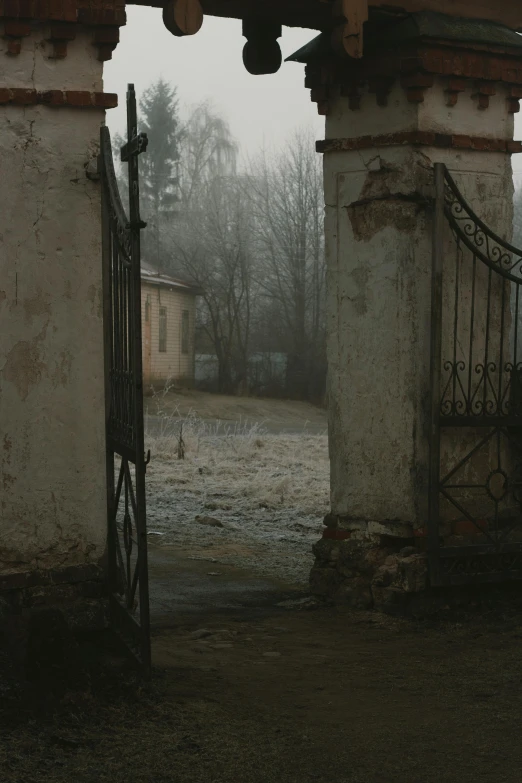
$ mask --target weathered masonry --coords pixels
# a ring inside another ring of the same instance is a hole
[[[326,237],[329,283],[329,374],[332,505],[312,576],[313,591],[362,606],[383,605],[426,586],[425,540],[430,519],[434,582],[448,581],[447,546],[456,537],[464,548],[467,523],[485,531],[490,522],[464,503],[476,483],[500,498],[492,483],[511,472],[494,465],[499,453],[513,463],[511,445],[504,442],[481,460],[484,481],[471,474],[459,502],[461,512],[436,501],[454,460],[472,451],[473,428],[443,434],[434,413],[433,380],[443,385],[432,359],[439,343],[443,359],[452,342],[433,327],[453,323],[463,290],[473,291],[473,258],[485,263],[479,254],[453,235],[440,239],[445,215],[452,211],[443,196],[452,181],[469,207],[503,239],[510,240],[512,213],[511,155],[521,149],[513,139],[513,118],[522,96],[522,47],[515,31],[522,28],[522,10],[518,0],[218,0],[170,0],[163,7],[164,22],[174,35],[196,34],[206,14],[242,18],[245,39],[244,64],[251,73],[276,72],[282,61],[278,42],[284,25],[307,27],[322,34],[293,58],[307,64],[306,83],[326,120],[325,139],[318,145],[325,162]],[[104,587],[107,538],[100,190],[96,167],[100,124],[117,97],[103,93],[102,67],[114,52],[125,17],[125,3],[113,0],[0,0],[0,585],[12,606],[25,607],[42,600],[71,601],[73,617],[92,624]],[[484,353],[492,328],[497,337],[513,318],[504,283],[491,287],[480,277],[477,291],[484,293],[487,306],[471,325],[472,343]],[[434,293],[434,220],[436,215],[445,286],[439,303]],[[485,367],[484,389],[503,379],[488,355],[475,363]],[[450,355],[450,378],[463,383],[457,362],[473,358]],[[444,163],[451,179],[441,172],[436,203],[434,166]],[[467,278],[455,273],[456,258],[471,269]],[[470,384],[462,389],[470,410],[476,396]],[[505,567],[494,561],[489,572],[497,579]],[[464,556],[459,574],[475,573]],[[504,573],[519,574],[516,557]],[[504,367],[504,347],[494,347]]]
[[[114,34],[125,17],[123,7],[110,9],[79,8],[75,2],[9,2],[0,2],[0,433],[0,585],[12,603],[29,606],[46,598],[52,600],[75,599],[74,614],[80,622],[94,620],[103,579],[103,562],[106,545],[106,525],[100,192],[95,176],[100,130],[107,108],[116,105],[116,96],[103,94],[102,65],[115,44]],[[79,596],[86,611],[79,613]]]

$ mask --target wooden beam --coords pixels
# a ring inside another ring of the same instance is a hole
[[[363,28],[364,24],[368,19],[368,0],[337,0],[333,3],[332,10],[333,16],[339,21],[332,35],[332,41],[334,46],[340,54],[347,55],[353,58],[361,58],[363,55]]]
[[[196,34],[201,28],[203,21],[203,13],[200,0],[167,0],[163,8],[163,20],[166,27],[174,36],[186,36]]]
[[[290,27],[301,27],[319,30],[328,29],[331,25],[331,9],[329,5],[318,0],[201,0],[202,9],[205,16],[212,16],[241,19],[250,18],[258,18],[262,21],[278,23]],[[126,0],[126,5],[136,5],[163,8],[165,0]]]
[[[319,0],[201,0],[202,10],[207,15],[240,19],[257,17],[265,21],[277,22],[286,26],[326,30],[332,28],[332,2]],[[430,10],[453,16],[478,19],[485,19],[503,24],[513,29],[522,30],[522,0],[367,0],[370,8],[384,8],[394,11],[416,12],[424,10]],[[163,7],[165,0],[127,0],[128,4],[158,7]]]

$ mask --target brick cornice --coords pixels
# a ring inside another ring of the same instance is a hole
[[[516,141],[459,135],[444,134],[426,131],[411,131],[389,134],[341,139],[329,139],[316,142],[316,151],[322,153],[368,149],[390,146],[422,146],[449,149],[467,150],[489,152],[499,152],[509,154],[522,152],[522,142]]]
[[[80,22],[84,24],[95,25],[104,24],[120,26],[126,24],[125,0],[0,0],[0,18],[17,19],[36,21],[49,21]]]
[[[61,59],[67,56],[67,44],[76,37],[78,25],[92,28],[93,43],[98,49],[98,60],[103,61],[111,59],[113,51],[119,41],[119,27],[126,24],[125,0],[47,0],[0,0],[0,36],[3,28],[3,36],[7,41],[7,54],[13,56],[20,54],[23,44],[23,39],[31,33],[33,23],[39,23],[48,27],[48,39],[53,45],[52,59]]]
[[[69,108],[104,109],[115,108],[118,104],[118,98],[117,94],[98,92],[63,90],[39,91],[32,89],[0,87],[0,105],[30,106],[39,104],[58,108],[62,107]]]
[[[331,54],[306,65],[305,86],[311,89],[311,99],[317,103],[320,114],[329,114],[329,102],[334,90],[349,98],[350,109],[357,110],[361,104],[361,91],[366,87],[377,95],[377,104],[384,106],[392,86],[399,80],[411,103],[423,102],[426,91],[433,86],[437,77],[448,78],[448,86],[446,92],[448,105],[455,105],[461,92],[471,86],[480,108],[487,109],[490,96],[495,94],[498,84],[507,86],[509,95],[507,110],[511,112],[518,111],[518,101],[522,95],[522,53],[515,50],[496,47],[487,48],[470,44],[452,44],[438,40],[405,45],[392,50],[383,50],[367,54],[359,60],[342,60]]]

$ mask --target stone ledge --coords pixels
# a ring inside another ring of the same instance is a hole
[[[118,104],[118,98],[117,94],[99,92],[60,90],[37,91],[29,89],[0,87],[0,105],[14,105],[18,106],[43,105],[53,107],[106,109],[115,108]]]
[[[0,591],[17,590],[31,588],[90,582],[102,582],[104,578],[104,571],[101,564],[85,564],[56,569],[35,570],[28,572],[5,574],[0,574]]]
[[[369,149],[390,146],[401,146],[405,145],[433,147],[437,148],[466,150],[512,154],[522,152],[522,142],[500,139],[444,134],[427,131],[407,131],[389,134],[341,139],[331,139],[316,141],[316,152],[323,153]]]

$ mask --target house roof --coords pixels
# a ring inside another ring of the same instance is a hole
[[[142,258],[141,265],[141,282],[170,289],[175,289],[195,296],[201,294],[201,290],[196,286],[189,282],[174,278],[161,272],[156,268],[146,262]]]

